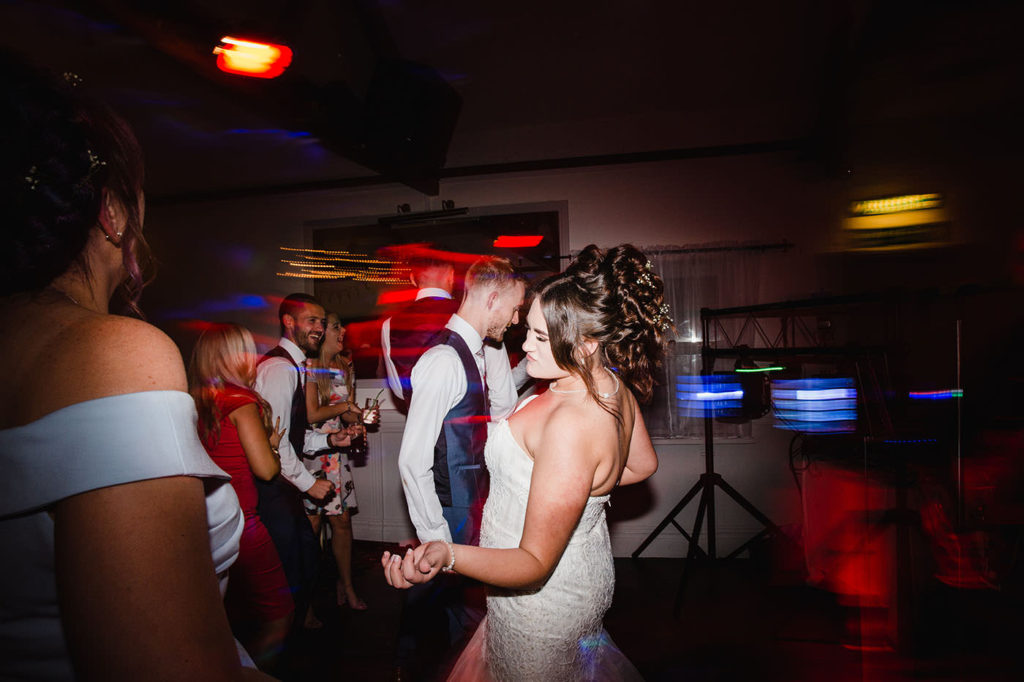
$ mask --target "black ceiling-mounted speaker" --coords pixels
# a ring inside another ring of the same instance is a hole
[[[448,149],[461,108],[461,96],[432,68],[405,60],[383,58],[378,61],[368,88],[363,109],[362,161],[372,168],[397,179],[430,195],[438,194],[438,172],[445,164]]]

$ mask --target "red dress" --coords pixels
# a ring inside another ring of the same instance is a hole
[[[230,569],[227,593],[225,599],[228,612],[232,619],[250,619],[262,622],[277,620],[288,615],[294,608],[290,590],[276,549],[266,528],[257,513],[257,493],[252,472],[235,427],[228,417],[232,412],[250,403],[259,405],[256,395],[250,390],[235,385],[217,392],[216,403],[220,416],[220,436],[216,444],[204,442],[211,459],[229,475],[245,517],[245,525],[241,539],[238,559]]]

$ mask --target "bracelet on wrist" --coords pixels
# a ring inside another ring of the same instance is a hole
[[[455,562],[455,554],[453,545],[450,541],[445,540],[450,556],[450,560],[448,564],[441,568],[442,572],[449,573],[454,572]]]

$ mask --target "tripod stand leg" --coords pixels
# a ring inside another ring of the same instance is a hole
[[[755,507],[722,478],[719,476],[715,478],[715,483],[738,504],[742,507],[752,516],[759,521],[766,527],[772,530],[777,530],[779,527]]]
[[[694,526],[677,593],[674,608],[674,617],[679,618],[686,585],[699,548],[700,530],[704,522],[705,513],[707,509],[709,497],[713,494],[713,486],[709,484],[703,486]],[[701,484],[704,482],[702,477]]]
[[[697,481],[677,504],[631,555],[632,558],[637,559],[640,555],[648,546],[669,524],[674,522],[675,517],[681,512],[697,493],[701,491],[703,486],[703,477]],[[687,537],[691,547],[695,543]]]
[[[771,529],[765,528],[738,547],[725,557],[726,560],[732,559],[737,557],[751,545],[755,542],[768,535]]]

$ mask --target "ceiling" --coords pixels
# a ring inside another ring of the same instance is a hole
[[[172,1],[133,3],[123,0],[52,2],[0,1],[1,44],[59,72],[74,71],[133,124],[147,156],[147,194],[156,202],[380,182],[401,182],[434,195],[439,177],[479,169],[557,160],[729,148],[805,138],[835,127],[844,94],[868,43],[864,27],[880,17],[871,0],[697,3],[677,0],[485,3],[466,0],[268,0]],[[223,74],[215,68],[212,49],[223,35],[270,39],[293,48],[295,61],[280,79],[267,81]],[[897,24],[908,29],[922,1],[882,2]]]

